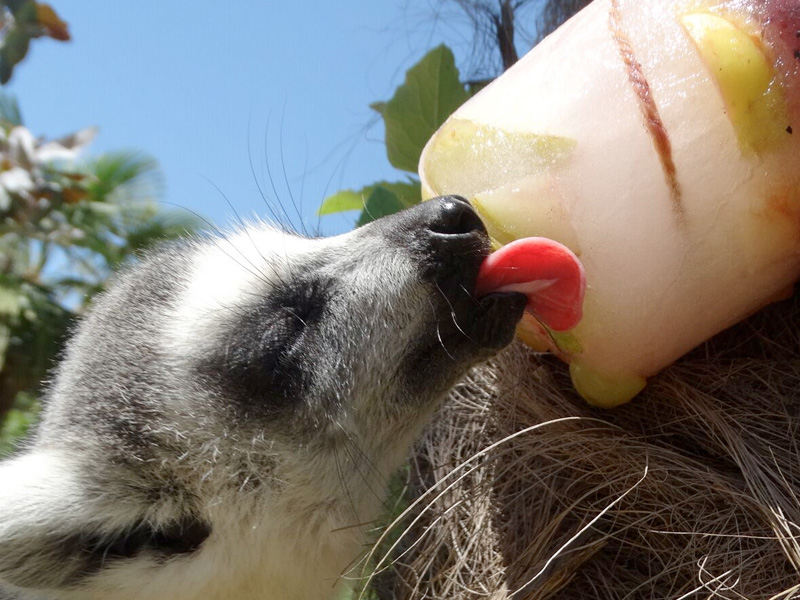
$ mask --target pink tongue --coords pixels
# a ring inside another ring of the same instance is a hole
[[[549,239],[540,237],[531,237],[517,240],[506,245],[487,257],[480,268],[474,294],[479,297],[492,293],[516,291],[526,294],[528,298],[527,310],[531,312],[548,327],[556,331],[563,331],[573,328],[582,318],[582,306],[586,283],[583,266],[573,252],[561,244]]]

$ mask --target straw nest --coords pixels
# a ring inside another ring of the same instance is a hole
[[[573,393],[565,367],[556,360],[514,346],[492,362],[475,370],[456,388],[416,450],[409,476],[408,508],[374,548],[371,569],[379,562],[372,581],[379,598],[571,599],[800,598],[800,320],[800,302],[797,298],[772,306],[692,352],[650,382],[645,392],[630,404],[610,411],[592,408]]]

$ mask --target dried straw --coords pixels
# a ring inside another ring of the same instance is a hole
[[[456,388],[415,452],[410,476],[411,506],[390,530],[375,552],[379,598],[509,599],[579,598],[650,599],[724,598],[773,599],[800,598],[800,465],[798,461],[800,410],[800,299],[772,306],[707,343],[650,381],[647,390],[631,404],[609,411],[591,408],[573,392],[563,365],[554,359],[514,346],[490,363],[476,369]]]

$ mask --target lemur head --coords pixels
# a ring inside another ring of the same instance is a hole
[[[315,549],[297,549],[297,556],[325,565],[324,548],[343,554],[331,563],[337,570],[352,560],[360,542],[330,533],[375,517],[388,473],[397,466],[443,394],[468,367],[508,344],[527,301],[521,293],[493,294],[479,299],[472,295],[479,267],[489,248],[487,233],[469,205],[457,196],[436,199],[338,237],[313,239],[261,225],[248,227],[230,236],[191,241],[159,251],[123,273],[96,303],[71,340],[51,386],[41,424],[26,450],[0,467],[0,598],[5,580],[23,598],[156,598],[167,583],[200,559],[221,578],[245,577],[247,560],[268,577],[271,563],[282,578],[277,541],[294,532]],[[232,546],[253,534],[254,549],[224,573],[217,572]],[[197,572],[197,597],[213,597]],[[132,573],[152,587],[139,596]],[[176,598],[193,596],[188,582]]]
[[[200,259],[183,303],[176,308],[171,335],[198,385],[224,404],[239,430],[270,431],[302,444],[336,440],[344,429],[364,437],[374,437],[378,447],[385,449],[405,430],[414,429],[467,366],[509,344],[526,299],[520,294],[493,295],[478,300],[472,294],[478,269],[489,248],[483,225],[465,201],[451,196],[384,219],[343,236],[326,239],[306,239],[275,232],[247,232],[234,243],[240,248],[252,244],[254,252],[239,258],[240,267],[250,272],[227,285],[218,272],[219,246],[211,250],[210,266]]]

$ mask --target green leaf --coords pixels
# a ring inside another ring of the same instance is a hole
[[[494,78],[489,78],[485,79],[472,81],[466,83],[467,90],[470,97],[474,96],[494,80]]]
[[[350,190],[350,189],[343,190],[324,199],[324,201],[316,213],[320,216],[354,210],[359,210],[363,208],[365,204],[365,199],[369,194],[365,192],[371,188],[367,187],[359,191]]]
[[[405,208],[421,203],[421,186],[419,180],[410,177],[408,182],[396,182],[392,183],[384,182],[380,182],[376,185],[393,193]]]
[[[377,101],[370,104],[369,103],[369,107],[382,116],[383,116],[386,105],[386,102]]]
[[[11,325],[17,324],[19,320],[19,315],[22,309],[20,291],[9,286],[0,278],[0,373],[4,367],[6,354],[10,343],[12,330]]]
[[[87,201],[84,205],[84,209],[88,212],[94,213],[99,216],[108,217],[115,216],[121,212],[121,208],[119,205],[106,202],[94,201]]]
[[[14,65],[10,64],[6,58],[2,55],[2,50],[0,50],[0,84],[6,84],[10,79],[12,75],[13,71]]]
[[[7,286],[4,282],[0,281],[0,321],[7,321],[19,315],[21,308],[21,292],[17,289]]]
[[[133,199],[144,199],[158,196],[163,185],[162,176],[158,168],[158,163],[151,157],[138,152],[123,152],[106,153],[97,158],[90,166],[90,172],[94,177],[95,181],[89,188],[90,195],[94,201],[105,202],[112,201],[111,195],[123,191]]]
[[[4,328],[3,337],[8,337],[3,357],[3,393],[7,398],[21,391],[33,391],[52,365],[53,358],[60,352],[64,338],[74,315],[71,311],[58,304],[49,286],[25,281],[12,274],[0,277],[0,289],[6,290],[6,314],[0,314],[0,325]],[[17,294],[17,299],[13,300],[13,294]]]
[[[2,121],[4,125],[10,127],[22,125],[22,117],[17,98],[13,95],[6,93],[0,92],[0,121]]]
[[[421,198],[420,184],[418,180],[409,178],[409,182],[390,182],[382,181],[365,187],[357,191],[347,189],[332,195],[324,200],[317,213],[320,216],[341,212],[364,209],[369,198],[377,188],[382,188],[393,193],[404,208],[411,206],[420,202]]]
[[[4,84],[9,81],[15,66],[24,59],[29,49],[30,37],[20,29],[15,28],[10,30],[3,41],[3,45],[0,51],[0,83]]]
[[[365,207],[356,224],[356,228],[380,218],[400,211],[405,207],[402,202],[395,193],[385,188],[378,186],[368,198]]]
[[[5,364],[5,359],[11,337],[11,331],[9,327],[1,323],[0,324],[0,373],[3,369]]]
[[[40,411],[40,404],[32,395],[21,392],[16,395],[11,409],[0,422],[0,458],[3,458],[12,452],[20,440],[24,438]]]
[[[128,255],[136,253],[166,241],[181,238],[200,228],[201,223],[199,218],[176,211],[162,211],[150,218],[128,227],[125,233],[125,250]]]
[[[36,23],[37,19],[36,15],[37,11],[36,1],[32,0],[26,0],[21,3],[13,10],[15,22],[20,25],[28,25]]]
[[[2,0],[1,4],[6,6],[12,13],[16,13],[20,8],[30,0]]]
[[[427,141],[444,121],[468,98],[468,93],[460,82],[452,51],[443,44],[431,51],[406,73],[405,83],[398,87],[392,99],[387,102],[382,112],[385,124],[387,155],[391,164],[397,168],[416,174],[420,155]]]

